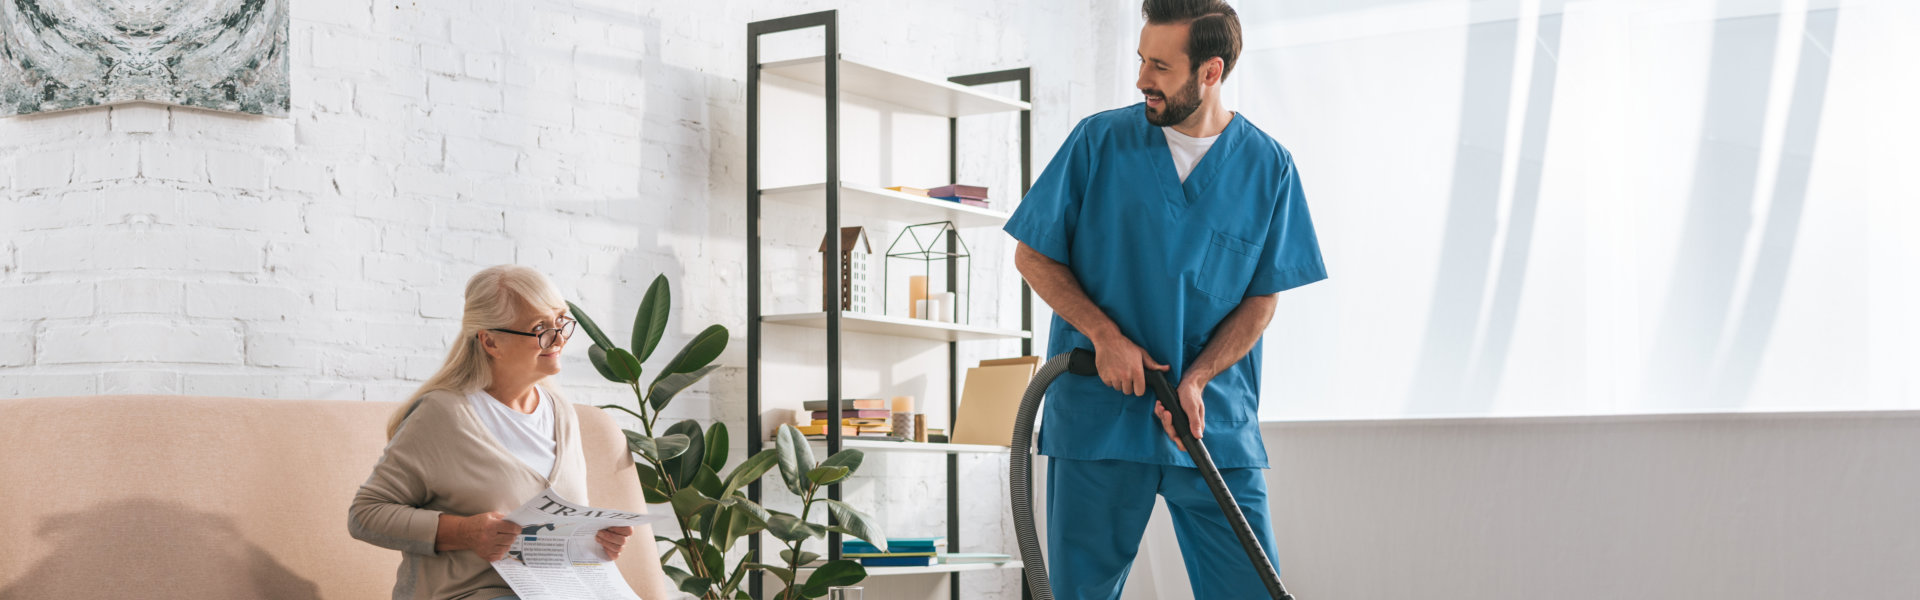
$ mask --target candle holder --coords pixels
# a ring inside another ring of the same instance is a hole
[[[970,323],[971,259],[970,252],[951,221],[943,221],[907,226],[893,241],[886,253],[887,285],[883,287],[883,304],[887,315],[895,315],[897,309],[909,317],[960,323]],[[892,290],[894,280],[904,276],[912,279],[906,303],[895,303],[884,296]],[[935,276],[935,265],[942,267],[940,274],[945,275],[948,268],[953,269],[953,279]],[[917,309],[923,301],[928,310],[923,313]]]

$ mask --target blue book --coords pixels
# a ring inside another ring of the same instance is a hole
[[[936,551],[938,546],[943,542],[945,538],[887,538],[888,553],[916,553]],[[842,554],[865,554],[880,553],[879,549],[873,545],[857,538],[843,540]]]
[[[917,566],[931,566],[933,556],[901,556],[899,557],[868,557],[859,559],[863,566],[877,567],[898,566],[908,567]]]

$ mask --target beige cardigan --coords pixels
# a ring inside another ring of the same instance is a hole
[[[490,600],[513,592],[482,557],[470,551],[434,552],[439,514],[464,516],[494,511],[505,515],[550,486],[575,503],[589,504],[578,425],[572,406],[552,392],[541,395],[552,403],[556,437],[556,455],[553,473],[538,474],[500,444],[479,420],[463,395],[443,390],[427,393],[389,442],[379,462],[352,502],[349,513],[349,531],[354,538],[404,553],[393,594],[394,600]]]

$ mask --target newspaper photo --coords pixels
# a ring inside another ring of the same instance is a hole
[[[596,539],[597,532],[608,527],[645,525],[668,519],[665,515],[638,514],[576,505],[549,488],[508,515],[507,520],[520,525],[522,530],[505,557],[491,564],[522,600],[642,600],[631,588]],[[639,543],[652,543],[635,535]]]

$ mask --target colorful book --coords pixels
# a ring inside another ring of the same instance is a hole
[[[843,419],[889,419],[893,413],[889,410],[883,409],[873,410],[848,409],[840,411]],[[811,417],[815,420],[822,420],[829,419],[831,413],[826,410],[816,410],[811,413]]]
[[[842,556],[846,558],[870,558],[893,557],[928,556],[937,556],[936,552],[930,550],[925,552],[883,553],[843,553]]]
[[[865,567],[922,567],[931,565],[934,557],[930,555],[922,556],[896,556],[859,558],[861,565]]]
[[[937,555],[936,561],[941,564],[996,564],[1008,562],[1012,559],[1011,555],[992,553],[952,553]]]
[[[842,399],[841,404],[842,410],[864,410],[887,409],[886,399]],[[825,411],[830,410],[827,400],[810,400],[804,402],[804,409],[810,411]]]
[[[931,197],[958,197],[978,199],[983,200],[988,199],[988,189],[985,187],[960,184],[954,184],[929,189],[926,194]]]
[[[929,190],[907,186],[891,186],[884,189],[887,189],[909,195],[918,196],[927,196]]]
[[[811,436],[824,436],[827,432],[826,423],[814,423],[796,428],[804,435]],[[841,430],[842,436],[852,436],[860,434],[860,428],[856,426],[843,426]]]
[[[991,205],[987,201],[964,198],[960,200],[960,204],[982,208],[987,208]]]
[[[888,554],[928,552],[933,552],[947,543],[943,537],[931,537],[929,538],[887,538]],[[879,549],[866,541],[855,538],[842,540],[842,554],[853,553],[880,553]]]

